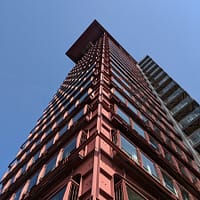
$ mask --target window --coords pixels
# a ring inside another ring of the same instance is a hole
[[[190,200],[188,192],[187,192],[183,189],[181,189],[181,192],[183,200]]]
[[[158,144],[155,139],[150,136],[149,137],[149,142],[153,148],[155,148],[156,150],[160,149],[158,147]]]
[[[54,157],[50,159],[50,160],[47,164],[46,166],[45,175],[49,172],[53,170],[56,166],[57,155],[54,156]]]
[[[125,122],[129,124],[129,118],[121,109],[117,108],[117,113]]]
[[[118,86],[116,87],[122,88],[121,84],[115,79],[113,79],[113,82]]]
[[[134,127],[133,125],[134,130],[136,130],[138,134],[142,136],[143,138],[144,136],[145,138],[144,131],[138,124],[134,122]]]
[[[83,115],[84,113],[83,109],[79,111],[73,118],[73,122],[75,122],[79,120]]]
[[[53,142],[54,138],[50,139],[46,144],[46,150],[50,148],[53,144]]]
[[[60,136],[64,134],[68,129],[68,124],[67,124],[61,128],[59,132]]]
[[[38,174],[39,176],[39,170],[35,175],[31,177],[27,191],[28,192],[30,192],[31,188],[35,185],[37,184]]]
[[[141,114],[141,119],[146,123],[148,120],[145,116]]]
[[[70,113],[74,110],[75,106],[74,104],[69,108],[68,113]]]
[[[121,134],[121,147],[124,152],[125,150],[125,154],[126,152],[130,158],[131,157],[133,160],[137,161],[138,160],[137,155],[136,147],[131,143],[123,136]]]
[[[172,179],[170,177],[163,173],[163,179],[165,187],[167,188],[172,192],[176,194],[176,191],[174,187]]]
[[[137,109],[130,103],[128,103],[128,106],[131,110],[133,112],[136,114],[137,114]]]
[[[66,188],[67,187],[63,187],[60,191],[57,192],[54,196],[49,199],[51,200],[63,200],[64,195]]]
[[[116,89],[114,93],[122,102],[124,102],[124,98]]]
[[[88,93],[86,91],[80,98],[80,100],[79,98],[80,104],[88,95]]]
[[[157,174],[156,169],[154,163],[150,160],[143,154],[142,155],[142,162],[143,168],[147,171],[152,175],[155,177],[157,177]]]
[[[131,200],[144,200],[144,198],[142,197],[134,191],[128,186],[125,188],[127,189],[128,199]]]
[[[21,187],[16,191],[15,195],[14,200],[19,200],[22,190],[23,186]]]
[[[168,151],[164,149],[165,158],[172,164],[173,164],[172,156]]]
[[[22,168],[21,173],[24,173],[26,169],[27,165],[27,163],[25,163]]]
[[[72,139],[65,147],[63,153],[63,159],[67,158],[76,147],[76,138]]]
[[[34,162],[36,162],[39,157],[40,153],[40,151],[38,151],[34,156]]]

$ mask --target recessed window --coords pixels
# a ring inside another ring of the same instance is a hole
[[[117,113],[128,125],[129,123],[129,117],[119,108],[117,108]]]
[[[80,97],[79,102],[81,103],[88,95],[88,93],[86,92]]]
[[[52,197],[51,196],[50,200],[63,200],[64,195],[65,193],[66,187],[63,188],[59,191]]]
[[[166,150],[164,149],[165,158],[172,164],[174,164],[172,159],[172,155]]]
[[[172,192],[176,194],[176,190],[175,190],[173,182],[171,178],[167,175],[163,173],[163,179],[165,187],[167,188]]]
[[[38,174],[39,176],[39,170],[35,175],[31,177],[27,191],[28,193],[31,189],[31,188],[37,184]]]
[[[121,133],[120,137],[121,135],[121,148],[127,155],[128,153],[128,156],[132,158],[132,159],[136,161],[138,160],[136,148],[132,143],[127,140],[129,139],[126,139]]]
[[[143,137],[145,137],[144,132],[144,131],[138,124],[134,122],[134,124],[133,129],[137,131],[137,133]]]
[[[183,189],[181,189],[181,192],[183,200],[190,200],[189,195],[190,194]]]
[[[128,200],[144,200],[144,198],[138,194],[128,186],[126,187],[128,196]]]
[[[76,147],[76,138],[72,139],[65,147],[63,153],[63,159],[67,158]]]
[[[155,148],[156,150],[160,149],[158,147],[158,143],[157,142],[153,137],[149,136],[149,142],[153,148]]]
[[[34,156],[34,161],[35,163],[38,159],[40,154],[40,151],[38,151]]]
[[[144,169],[149,172],[149,173],[155,177],[157,177],[157,174],[156,169],[154,163],[143,154],[142,155],[142,164]]]
[[[124,97],[120,94],[122,93],[119,93],[116,89],[114,93],[123,103],[125,101]]]
[[[73,118],[73,122],[75,122],[79,120],[83,115],[84,114],[84,110],[83,109],[79,111]]]
[[[24,173],[26,169],[27,165],[27,163],[26,163],[22,166],[21,173]]]
[[[116,79],[113,79],[113,82],[118,86],[116,87],[122,88],[121,82],[120,84]]]
[[[53,144],[53,142],[54,138],[50,139],[46,144],[46,150],[50,148]]]
[[[146,123],[148,120],[142,113],[141,115],[141,119]]]
[[[22,190],[23,186],[21,187],[16,191],[15,195],[14,200],[19,200]]]
[[[136,110],[135,106],[131,105],[133,104],[129,102],[128,105],[128,106],[131,110],[133,112],[136,114],[137,114],[137,108]]]
[[[68,124],[67,124],[61,128],[59,132],[59,134],[60,136],[64,134],[68,129]]]
[[[69,108],[68,113],[70,113],[74,110],[75,106],[74,104]]]
[[[49,172],[53,170],[56,166],[57,154],[52,158],[51,158],[49,162],[48,162],[46,166],[45,175]]]

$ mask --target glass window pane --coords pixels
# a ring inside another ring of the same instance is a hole
[[[129,124],[129,118],[122,110],[118,108],[117,110],[117,114],[127,123]]]
[[[124,102],[124,98],[116,89],[114,93],[122,102]]]
[[[158,150],[158,144],[155,139],[150,136],[149,137],[149,141],[152,146],[156,149]]]
[[[128,107],[136,114],[137,114],[137,109],[130,103],[128,103]]]
[[[138,160],[137,156],[137,152],[135,146],[128,141],[125,137],[121,135],[121,146],[122,150],[124,150],[130,157],[136,161]]]
[[[20,190],[16,190],[18,191],[16,192],[14,200],[19,200],[20,195],[22,190],[22,188],[18,189]]]
[[[143,137],[145,137],[144,132],[144,131],[138,124],[134,122],[134,126],[133,127],[138,133],[140,135]]]
[[[63,126],[59,132],[59,134],[60,136],[64,134],[68,129],[68,124],[64,125],[66,126]]]
[[[88,95],[88,93],[86,92],[80,97],[79,102],[81,103]]]
[[[39,173],[38,171],[34,176],[32,176],[29,184],[27,192],[29,192],[34,185],[36,185]]]
[[[70,113],[74,110],[75,106],[74,104],[69,108],[68,113]]]
[[[80,111],[74,116],[73,121],[75,122],[79,120],[83,115],[84,113],[83,114],[83,109]]]
[[[186,190],[181,189],[181,192],[183,200],[190,200],[188,192],[184,191]]]
[[[63,188],[57,193],[52,197],[51,198],[50,200],[63,200],[64,195],[66,187],[65,189],[65,187]]]
[[[67,144],[64,149],[63,155],[63,159],[64,159],[69,156],[72,151],[76,148],[76,138],[75,138],[71,141],[69,141],[71,142]]]
[[[150,160],[144,155],[142,153],[142,160],[143,168],[145,168],[145,170],[146,170],[152,175],[156,177],[157,177],[157,174],[154,163]]]
[[[46,145],[46,150],[50,148],[52,146],[54,138],[53,138],[49,140]]]
[[[53,170],[54,169],[56,165],[57,155],[55,156],[48,162],[46,166],[45,175],[49,172]]]
[[[127,188],[128,199],[131,200],[144,200],[144,198],[142,197],[134,191],[129,187],[127,185],[126,189]]]
[[[117,86],[117,87],[121,88],[122,87],[120,83],[115,79],[113,79],[113,81]]]
[[[165,174],[163,174],[164,183],[165,185],[171,192],[176,193],[175,190],[172,179],[168,176]]]
[[[34,156],[34,161],[35,163],[38,159],[40,154],[40,151],[38,151]]]

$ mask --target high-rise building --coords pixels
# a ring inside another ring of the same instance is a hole
[[[150,82],[153,88],[159,96],[161,100],[165,105],[170,112],[172,116],[177,123],[182,132],[183,137],[186,136],[188,140],[193,146],[199,154],[200,152],[200,105],[182,88],[151,58],[147,56],[139,63],[144,73]]]
[[[75,63],[75,65],[62,84],[30,133],[27,140],[23,143],[15,159],[10,163],[9,168],[1,180],[2,186],[0,200],[39,200],[148,200],[158,199],[163,200],[198,200],[200,196],[200,176],[198,162],[198,156],[183,136],[181,131],[175,126],[176,122],[169,112],[159,96],[135,60],[98,22],[94,21],[66,53]]]

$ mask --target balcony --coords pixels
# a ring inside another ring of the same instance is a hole
[[[198,107],[195,109],[185,117],[179,122],[182,128],[182,129],[186,129],[188,127],[194,122],[200,118],[200,107]]]
[[[151,67],[146,71],[147,76],[150,77],[150,75],[156,68],[156,64],[154,62]]]
[[[164,73],[166,72],[162,71],[154,77],[154,80],[155,82],[159,80],[160,77],[162,77],[162,75],[166,74]]]
[[[176,84],[176,83],[172,81],[171,83],[170,83],[164,88],[160,91],[160,96],[162,96],[162,99],[164,95],[165,97],[165,94],[171,90]]]
[[[195,147],[199,145],[200,145],[200,128],[198,129],[192,133],[192,134],[189,138],[193,146]]]
[[[155,75],[160,69],[160,67],[155,64],[157,67],[148,75],[151,77]]]
[[[187,97],[184,99],[171,110],[172,115],[174,116],[179,112],[185,107],[190,104],[193,100],[188,96],[189,97]]]
[[[183,91],[181,88],[179,88],[171,94],[166,100],[166,104],[170,104],[174,99],[180,95]]]
[[[144,73],[146,74],[151,70],[153,63],[153,61],[151,59],[146,65],[144,70],[143,68]]]
[[[166,75],[159,83],[158,81],[158,88],[156,88],[156,90],[164,84],[162,83],[165,83],[169,78],[170,77]]]

